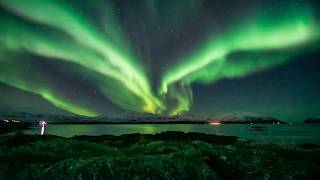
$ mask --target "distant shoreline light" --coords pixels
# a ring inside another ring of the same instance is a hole
[[[213,125],[221,125],[221,123],[219,122],[211,122],[208,124]]]
[[[39,123],[40,126],[43,126],[47,124],[46,121],[42,120],[40,120]]]
[[[210,125],[221,125],[221,123],[222,125],[221,120],[217,119],[213,119],[208,122]]]

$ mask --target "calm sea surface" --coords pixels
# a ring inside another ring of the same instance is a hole
[[[34,127],[31,129],[23,131],[27,134],[48,134],[66,137],[71,137],[77,135],[104,135],[102,134],[118,135],[136,133],[153,134],[165,131],[199,132],[203,133],[220,135],[237,136],[243,139],[263,142],[287,143],[292,144],[308,143],[320,144],[320,125],[315,124],[296,124],[292,125],[288,124],[272,125],[259,125],[237,124],[208,125],[202,124],[155,124],[119,125],[82,125],[48,124],[43,129],[40,127]]]

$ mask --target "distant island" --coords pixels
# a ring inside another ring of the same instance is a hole
[[[287,124],[287,122],[282,121],[272,117],[269,117],[257,114],[249,113],[233,113],[231,114],[225,115],[225,116],[219,119],[213,119],[209,120],[209,123],[213,124],[217,123],[226,124]]]
[[[307,119],[302,123],[307,124],[316,124],[320,123],[320,118],[309,118]]]

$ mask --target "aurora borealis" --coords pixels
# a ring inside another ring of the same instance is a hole
[[[320,115],[320,96],[315,93],[319,88],[316,70],[318,63],[310,67],[319,54],[320,32],[320,20],[319,5],[317,1],[287,0],[279,2],[274,0],[268,1],[256,0],[252,1],[236,0],[231,1],[205,0],[168,1],[152,0],[131,1],[121,0],[87,0],[83,1],[69,0],[0,0],[0,83],[0,107],[26,107],[30,109],[67,112],[78,115],[95,116],[124,111],[170,115],[192,113],[202,116],[208,116],[236,111],[249,111],[288,118]],[[296,63],[314,73],[310,79],[307,72],[301,72],[298,79],[292,79],[282,84],[278,83],[289,78],[290,74],[281,73],[281,68],[290,71],[296,69]],[[225,83],[238,83],[242,81],[233,94]],[[262,102],[258,103],[251,99],[274,99],[266,108]],[[252,85],[261,87],[259,92],[250,92],[244,89]],[[306,92],[292,89],[292,83],[307,88]],[[274,109],[283,108],[285,103],[288,110],[280,113]],[[223,89],[217,94],[212,94],[211,88]],[[272,80],[278,72],[280,81]],[[272,81],[270,88],[262,88]],[[285,98],[278,95],[287,91]],[[264,77],[260,80],[251,80],[255,77]],[[46,104],[42,108],[34,104]],[[229,99],[237,94],[238,99]],[[251,95],[250,99],[240,99]],[[239,108],[240,103],[246,105]],[[260,83],[267,82],[263,85],[256,85]],[[299,96],[293,93],[299,91]],[[211,99],[217,96],[222,98]]]

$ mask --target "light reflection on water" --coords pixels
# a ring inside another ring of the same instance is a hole
[[[45,134],[56,135],[66,137],[71,137],[77,135],[104,135],[102,134],[118,135],[135,133],[152,134],[159,133],[165,131],[199,132],[202,133],[233,136],[237,136],[243,139],[267,142],[285,143],[289,143],[293,144],[298,143],[307,143],[305,142],[320,144],[320,125],[301,124],[289,125],[285,124],[275,125],[270,124],[266,125],[230,124],[213,125],[197,124],[138,124],[132,125],[118,124],[109,125],[103,124],[99,125],[95,124],[89,125],[77,125],[55,124],[48,124],[42,127],[45,128]],[[39,134],[39,129],[42,126],[23,131],[28,134]]]
[[[46,122],[42,120],[40,122],[39,120],[40,134],[40,135],[44,135],[44,133]]]

